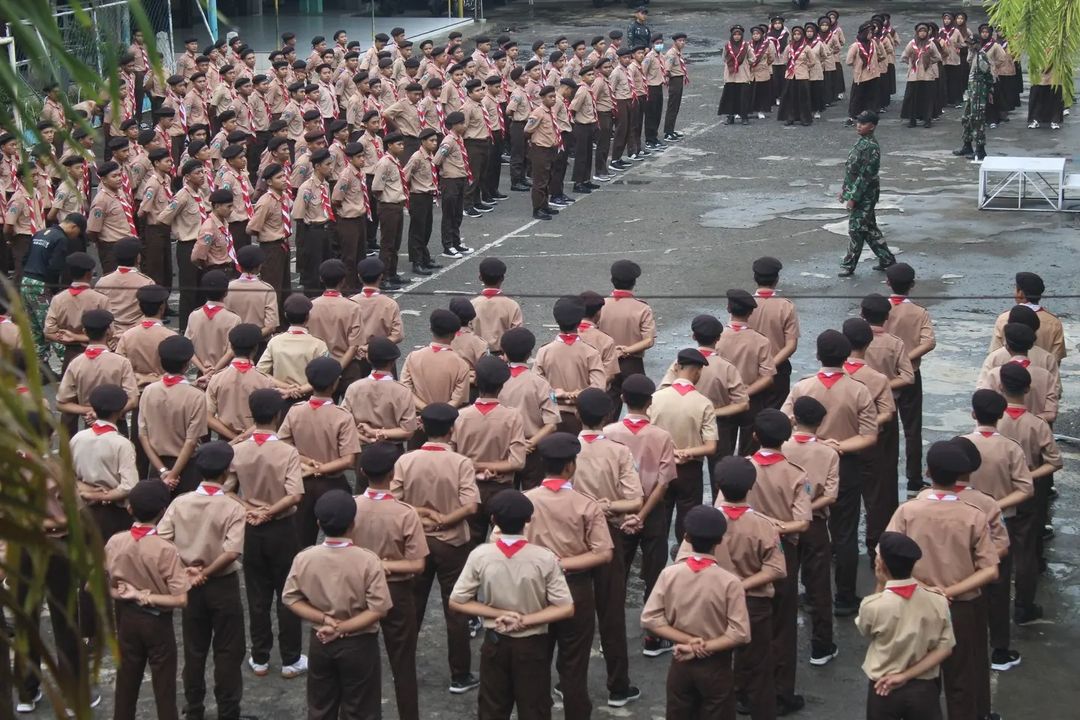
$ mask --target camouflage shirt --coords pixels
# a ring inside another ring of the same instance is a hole
[[[878,187],[879,181],[878,175],[880,166],[880,148],[875,136],[871,135],[861,136],[849,153],[846,163],[846,169],[842,193],[843,201],[853,200],[857,203],[870,200]]]

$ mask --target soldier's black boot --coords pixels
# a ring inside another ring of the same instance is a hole
[[[974,156],[974,152],[972,145],[970,141],[964,143],[962,147],[951,152],[955,156],[965,157],[970,158]]]
[[[974,157],[975,161],[980,162],[984,160],[986,156],[986,150],[984,144],[977,145],[974,153]]]

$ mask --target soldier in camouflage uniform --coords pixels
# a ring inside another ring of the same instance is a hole
[[[864,245],[867,244],[879,260],[874,270],[882,271],[895,262],[895,258],[882,238],[882,234],[876,223],[875,207],[879,197],[880,188],[878,175],[880,164],[880,147],[873,134],[878,122],[878,116],[870,111],[863,111],[856,119],[856,129],[860,137],[850,152],[846,164],[846,173],[839,201],[845,203],[849,213],[849,245],[847,253],[841,262],[840,278],[853,275]]]
[[[45,320],[52,297],[59,287],[70,245],[83,236],[86,226],[85,216],[71,212],[59,224],[39,231],[33,235],[24,263],[20,292],[22,302],[29,318],[37,356],[41,362],[48,362],[50,343],[46,340],[44,332]],[[63,345],[52,343],[51,350],[59,358],[63,358]]]
[[[985,143],[985,131],[986,109],[989,102],[994,81],[991,69],[992,65],[990,60],[978,43],[973,41],[969,47],[970,69],[968,87],[965,93],[964,111],[962,119],[963,135],[963,147],[953,151],[953,155],[971,158],[980,163],[986,156]]]

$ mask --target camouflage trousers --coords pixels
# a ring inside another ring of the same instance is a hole
[[[29,319],[35,347],[39,361],[47,362],[49,355],[50,344],[46,341],[44,333],[45,320],[48,310],[51,297],[43,281],[35,278],[24,277],[21,282],[20,293],[22,303]],[[53,344],[53,351],[58,357],[62,357],[62,346],[58,344]]]
[[[985,145],[985,133],[986,111],[985,103],[975,103],[970,100],[965,103],[963,116],[961,120],[963,131],[962,142],[977,145]]]
[[[885,267],[895,263],[895,258],[884,241],[883,236],[876,222],[875,203],[857,204],[849,212],[849,246],[846,254],[840,264],[842,268],[853,271],[856,267],[862,252],[864,244],[869,246],[873,253],[877,256],[880,266]]]

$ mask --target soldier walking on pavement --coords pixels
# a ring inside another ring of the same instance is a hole
[[[963,114],[961,119],[963,130],[963,147],[953,151],[953,155],[972,159],[976,162],[981,162],[986,157],[985,140],[986,108],[990,101],[994,80],[991,61],[977,41],[970,44],[969,53],[971,70],[964,99]]]
[[[849,214],[849,247],[841,263],[840,278],[853,275],[865,243],[879,259],[874,269],[882,271],[896,262],[895,258],[882,238],[882,234],[876,223],[875,207],[880,193],[879,177],[880,159],[880,147],[874,135],[879,117],[874,113],[864,110],[856,120],[856,129],[860,137],[848,156],[843,187],[838,199],[846,204]]]

